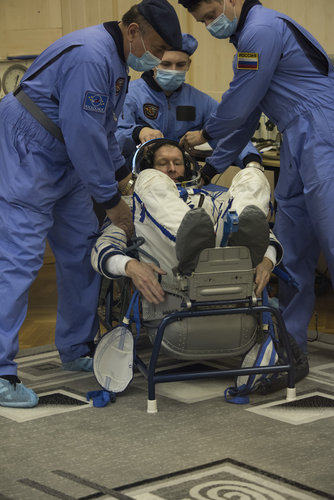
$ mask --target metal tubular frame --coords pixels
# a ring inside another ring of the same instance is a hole
[[[295,381],[294,360],[285,326],[279,310],[267,305],[255,305],[251,304],[249,299],[237,300],[238,304],[246,304],[241,306],[222,309],[221,307],[237,303],[231,300],[210,302],[194,302],[190,310],[173,312],[162,319],[158,328],[154,342],[151,357],[148,365],[144,363],[140,357],[136,356],[135,363],[148,382],[148,405],[155,401],[155,384],[168,382],[206,378],[236,376],[269,373],[273,373],[288,372],[288,379],[287,398],[290,399],[289,394],[295,390]],[[166,372],[156,373],[156,369],[162,340],[166,326],[171,323],[189,317],[212,316],[232,314],[250,314],[254,315],[258,313],[268,313],[275,317],[277,321],[278,331],[278,339],[283,345],[285,349],[287,357],[287,364],[271,366],[251,367],[247,368],[211,370],[196,372],[188,372],[170,373]],[[197,309],[206,306],[217,306],[217,308],[211,309]],[[158,410],[154,410],[149,413],[154,413]]]

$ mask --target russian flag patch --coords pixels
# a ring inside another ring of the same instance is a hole
[[[248,70],[258,70],[259,64],[259,60],[258,53],[239,52],[238,54],[237,61],[237,69]]]
[[[89,91],[87,91],[85,97],[83,107],[84,110],[97,112],[100,113],[104,113],[106,110],[107,105],[109,96]]]

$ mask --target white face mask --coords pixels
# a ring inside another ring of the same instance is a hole
[[[135,56],[131,51],[131,42],[130,45],[130,52],[127,59],[127,63],[130,67],[136,71],[147,71],[152,69],[161,63],[161,60],[152,54],[151,52],[147,51],[142,36],[141,38],[142,43],[145,50],[144,54],[140,57]]]

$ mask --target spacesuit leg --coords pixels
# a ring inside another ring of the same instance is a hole
[[[233,201],[231,209],[236,210],[239,216],[240,216],[245,207],[250,205],[257,206],[264,214],[267,217],[269,209],[270,197],[270,186],[266,177],[262,171],[253,167],[248,167],[239,171],[234,177],[228,192],[227,198],[233,198]]]
[[[247,246],[250,250],[253,266],[255,267],[261,262],[269,244],[269,227],[267,217],[269,211],[270,193],[270,188],[268,180],[262,171],[253,167],[247,167],[239,172],[233,179],[231,186],[227,194],[228,199],[233,198],[231,209],[236,211],[239,219],[238,230],[230,235],[228,244],[231,246]]]
[[[93,210],[92,201],[86,189],[78,179],[71,192],[56,203],[54,210],[54,225],[47,236],[56,259],[56,267],[58,294],[58,306],[55,341],[62,361],[66,363],[88,353],[90,349],[90,344],[98,332],[98,319],[97,312],[100,284],[100,277],[93,269],[90,262],[91,250],[95,241],[94,236],[98,229],[98,222]]]

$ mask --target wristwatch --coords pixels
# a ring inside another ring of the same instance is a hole
[[[122,195],[127,195],[131,189],[135,182],[135,178],[133,177],[131,177],[124,189],[122,193]]]
[[[249,162],[246,166],[246,168],[251,167],[256,168],[262,171],[263,173],[264,171],[264,167],[260,163],[253,161]]]

